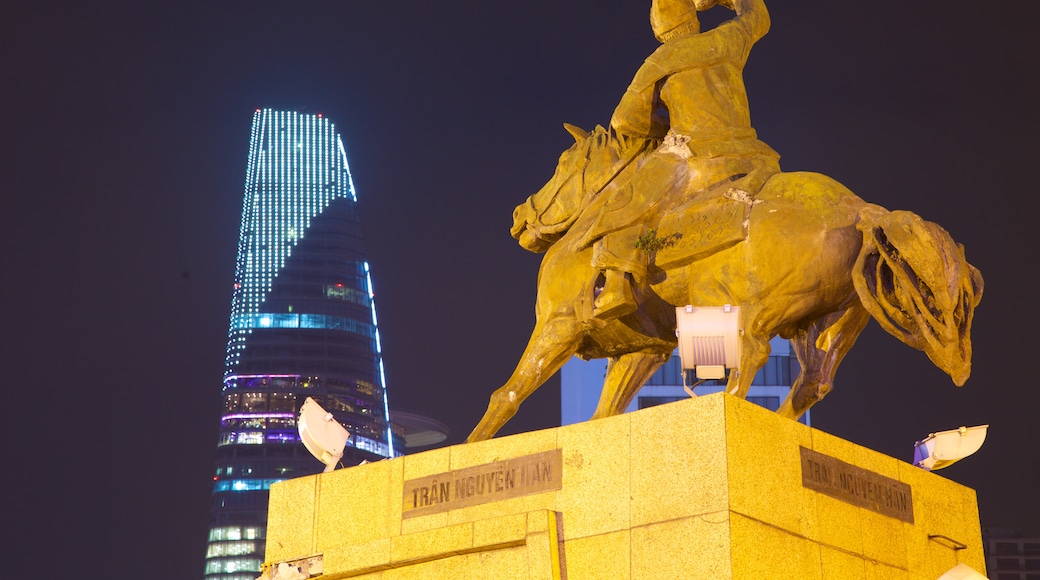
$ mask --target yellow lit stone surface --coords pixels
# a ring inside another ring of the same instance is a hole
[[[816,499],[818,494],[801,486],[801,471],[800,446],[811,448],[812,443],[810,429],[798,422],[789,420],[756,405],[739,405],[727,404],[725,417],[730,510],[816,541],[819,537],[816,515]],[[733,398],[722,398],[729,404]]]
[[[316,553],[313,534],[315,513],[315,501],[317,494],[318,476],[308,476],[280,482],[272,485],[270,493],[266,548],[266,556],[271,561],[283,561]]]
[[[630,576],[629,554],[630,550],[630,535],[628,529],[619,532],[569,540],[565,541],[565,557],[567,569],[567,580],[628,580]]]
[[[542,532],[531,533],[526,537],[527,578],[550,578],[554,580],[560,580],[564,577],[562,573],[562,548],[555,527],[551,527]],[[535,512],[531,514],[546,522],[551,517],[554,521],[557,515],[553,512]],[[523,565],[516,567],[518,577],[522,577]]]
[[[727,506],[728,487],[727,482],[724,397],[710,396],[687,401],[654,407],[631,414],[631,456],[632,465],[631,502],[631,525],[635,526],[724,510]],[[611,418],[599,420],[604,422],[615,420]]]
[[[478,521],[473,523],[473,545],[480,546],[498,544],[524,538],[528,531],[528,514],[515,514],[487,520]],[[544,516],[538,519],[545,520]],[[542,529],[536,531],[545,531]]]
[[[449,512],[433,514],[424,516],[401,520],[401,532],[407,534],[442,528],[453,523],[449,521]]]
[[[395,561],[402,561],[415,560],[434,555],[448,554],[467,550],[473,546],[473,524],[460,524],[427,531],[399,536],[392,538],[391,549],[391,558]]]
[[[527,514],[527,529],[528,533],[539,533],[544,532],[548,533],[550,531],[551,523],[545,513],[546,512],[532,512]]]
[[[387,537],[373,542],[353,544],[348,543],[332,545],[323,552],[324,566],[325,570],[357,570],[376,569],[385,565],[391,561],[391,538]]]
[[[822,578],[820,548],[819,544],[777,528],[764,522],[748,518],[736,513],[731,513],[730,522],[732,579],[737,580],[759,580],[765,578],[787,578],[801,580],[818,580]]]
[[[960,561],[984,572],[976,497],[972,490],[934,474],[781,417],[733,396],[716,394],[575,425],[452,447],[280,483],[272,487],[267,544],[269,564],[320,554],[324,560],[324,580],[359,578],[368,580],[451,579],[641,580],[781,578],[933,580]],[[562,457],[562,488],[403,520],[400,499],[406,481],[559,449]],[[911,487],[915,522],[907,523],[802,487],[800,447],[905,483]]]
[[[906,465],[900,467],[900,480],[914,488],[915,526],[906,530],[909,569],[911,573],[935,578],[959,563],[964,563],[979,571],[985,570],[984,557],[980,541],[981,533],[975,491],[945,479]],[[929,539],[928,535],[943,536],[968,546],[965,550],[954,551],[946,538]],[[932,493],[918,494],[917,489],[927,486]]]
[[[817,508],[816,518],[820,530],[816,539],[824,545],[856,554],[862,554],[864,549],[863,538],[863,521],[866,510],[823,494],[816,494]],[[853,457],[859,448],[850,442],[816,430],[812,430],[812,448],[816,451],[832,457],[846,458]]]
[[[392,569],[383,572],[382,580],[429,580],[435,578],[470,578],[479,573],[480,565],[479,557],[472,555],[461,555],[457,556],[420,563],[413,566]]]
[[[822,494],[818,494],[817,511],[817,522],[820,532],[818,541],[824,545],[855,554],[863,554],[863,509]]]
[[[492,579],[499,578],[507,579],[516,578],[551,578],[551,572],[544,572],[540,575],[535,576],[526,571],[527,565],[527,553],[525,547],[514,547],[516,548],[488,551],[470,555],[471,562],[479,566],[479,571],[472,576],[467,577]]]
[[[555,509],[564,514],[563,523],[567,538],[579,538],[630,528],[630,503],[627,499],[630,495],[630,454],[618,454],[618,449],[627,449],[629,445],[629,415],[622,415],[611,421],[602,420],[563,427],[558,430],[558,443],[563,450],[564,488],[602,490],[598,492],[581,494],[561,493],[556,496]]]
[[[405,480],[417,479],[423,477],[440,473],[446,472],[451,470],[451,453],[454,448],[443,448],[403,457],[403,475]]]
[[[401,469],[402,463],[385,461],[358,466],[350,471],[338,470],[318,476],[318,494],[315,517],[316,527],[315,534],[318,546],[336,543],[363,543],[387,537],[391,534],[390,503],[394,500],[388,485],[391,471]]]
[[[424,453],[403,457],[402,482],[431,475],[450,471],[450,448],[444,448]],[[425,516],[401,520],[401,533],[406,534],[444,527],[449,524],[447,513],[438,513]],[[400,493],[391,500],[395,503],[396,516],[400,519],[401,511],[400,505],[401,500]]]
[[[551,451],[558,447],[557,436],[559,429],[547,429],[523,433],[498,439],[451,447],[451,469],[459,469],[527,455],[543,451]]]
[[[655,580],[669,578],[701,578],[710,579],[731,577],[730,547],[730,526],[728,509],[717,512],[635,527],[631,531],[631,580]]]
[[[821,545],[820,549],[821,563],[821,577],[825,579],[832,578],[846,580],[863,580],[867,578],[865,561],[855,554],[832,548],[826,545]]]
[[[881,563],[907,570],[908,566],[907,547],[904,522],[879,514],[864,510],[861,529],[863,544],[863,554],[866,558],[875,560]]]
[[[904,568],[893,567],[882,563],[872,562],[868,560],[866,563],[866,576],[867,580],[910,580],[909,572]]]

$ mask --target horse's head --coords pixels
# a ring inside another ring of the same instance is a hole
[[[983,296],[983,281],[980,271],[966,261],[963,246],[956,244],[944,229],[910,212],[902,211],[888,212],[874,205],[862,212],[859,227],[865,240],[853,274],[854,284],[864,306],[885,330],[905,343],[922,351],[960,387],[970,375],[972,350],[970,332],[974,311]]]
[[[543,252],[565,234],[591,198],[610,182],[625,163],[632,160],[634,148],[616,138],[601,126],[597,126],[591,134],[577,127],[565,123],[565,129],[575,138],[575,143],[561,155],[552,179],[514,210],[511,234],[526,249],[536,252]]]

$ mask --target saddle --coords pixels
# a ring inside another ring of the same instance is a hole
[[[729,248],[747,239],[751,209],[756,203],[755,198],[767,180],[749,175],[719,185],[666,211],[655,228],[668,243],[656,253],[655,263],[658,268],[665,269],[681,267]]]

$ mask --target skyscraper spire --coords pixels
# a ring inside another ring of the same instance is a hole
[[[370,269],[365,257],[354,189],[341,138],[334,124],[323,116],[258,108],[253,118],[229,329],[210,531],[205,570],[205,580],[254,580],[262,563],[269,485],[287,478],[320,472],[324,466],[311,456],[299,441],[295,420],[305,397],[313,397],[351,432],[342,462],[348,465],[397,456],[390,427]]]

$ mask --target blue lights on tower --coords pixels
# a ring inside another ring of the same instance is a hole
[[[274,280],[297,244],[311,226],[311,221],[335,199],[346,198],[357,202],[342,142],[331,121],[320,116],[262,109],[254,114],[245,186],[245,194],[239,242],[226,364],[227,373],[233,372],[252,328],[237,323],[261,312]]]
[[[298,437],[296,419],[305,397],[313,397],[350,432],[342,463],[348,465],[398,456],[391,427],[371,273],[364,250],[355,192],[342,140],[333,123],[322,116],[258,108],[252,124],[222,392],[223,400],[205,571],[205,580],[254,580],[263,559],[263,542],[270,485],[284,479],[320,472],[325,466],[308,454]]]

